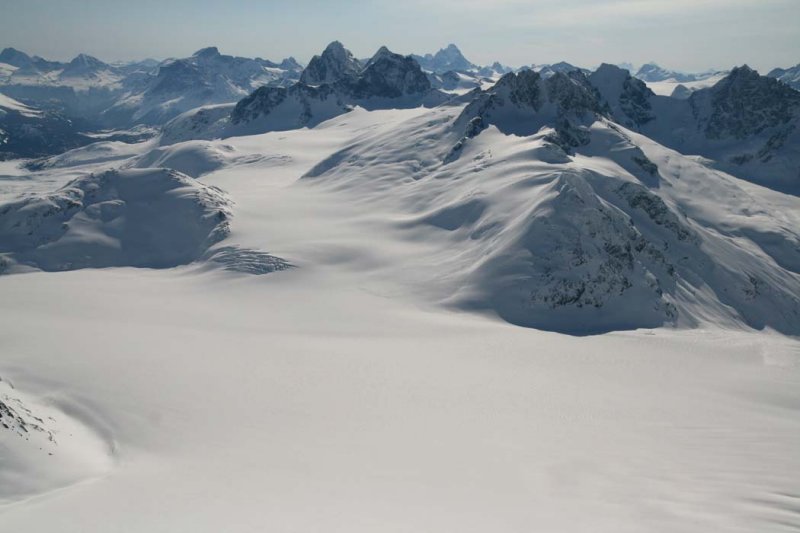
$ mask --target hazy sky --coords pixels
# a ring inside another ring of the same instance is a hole
[[[65,60],[83,51],[106,61],[187,56],[203,46],[217,45],[223,53],[278,59],[291,55],[304,62],[336,38],[360,57],[370,56],[381,44],[401,53],[433,52],[453,41],[471,61],[484,64],[497,60],[515,66],[564,60],[587,68],[603,62],[629,61],[638,64],[653,60],[669,68],[696,70],[746,63],[761,70],[800,63],[800,0],[410,0],[396,1],[374,0],[297,0],[293,1],[211,0],[0,0],[0,48],[11,46],[46,58]]]

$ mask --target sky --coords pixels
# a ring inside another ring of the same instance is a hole
[[[690,71],[729,67],[745,63],[762,71],[800,63],[800,0],[360,0],[288,0],[0,0],[0,49],[9,46],[50,59],[65,60],[84,52],[106,61],[188,56],[202,47],[217,46],[222,53],[278,60],[291,55],[304,63],[333,40],[339,40],[358,57],[370,57],[382,44],[399,53],[427,53],[453,43],[474,63],[487,64],[497,61],[513,66],[565,61],[588,68],[604,62],[641,64],[654,61],[667,68]]]

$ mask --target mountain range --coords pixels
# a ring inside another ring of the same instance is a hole
[[[367,60],[359,60],[339,42],[332,42],[301,71],[289,59],[280,65],[222,55],[214,48],[203,49],[187,59],[162,62],[151,78],[143,65],[128,65],[126,87],[137,72],[143,82],[137,97],[127,96],[100,114],[138,117],[150,124],[168,120],[153,139],[133,145],[110,139],[27,165],[44,172],[95,165],[124,172],[102,183],[138,179],[126,169],[162,167],[196,178],[255,160],[233,148],[239,141],[263,134],[321,128],[364,113],[399,113],[388,128],[364,131],[308,170],[300,181],[362,196],[381,213],[396,213],[399,231],[412,233],[434,227],[453,256],[442,255],[430,270],[431,295],[440,305],[493,312],[513,323],[558,331],[585,333],[665,325],[697,326],[713,315],[716,321],[796,333],[800,318],[800,233],[791,213],[782,212],[800,193],[800,93],[774,77],[762,76],[746,65],[734,68],[709,87],[696,88],[683,98],[660,95],[627,70],[607,63],[592,71],[561,63],[484,76],[452,46],[422,60],[398,54],[383,46]],[[39,213],[32,206],[57,204],[69,212],[74,191],[97,187],[90,181],[38,200],[9,205],[0,214],[0,226],[32,228],[24,247],[7,245],[6,261],[46,269],[123,264],[130,258],[97,251],[97,260],[74,261],[72,248],[46,244],[47,254],[37,248],[53,240],[51,226],[28,218]],[[58,70],[58,79],[120,76],[121,70],[82,56]],[[8,98],[5,114],[35,120],[45,112]],[[472,88],[449,90],[431,81],[446,78],[451,71],[476,82]],[[222,237],[196,240],[189,261],[205,258]],[[676,78],[649,65],[645,71],[650,79]],[[98,232],[113,234],[101,220]],[[202,237],[214,227],[200,224]],[[409,256],[409,264],[428,259]],[[16,53],[8,59],[23,63]]]

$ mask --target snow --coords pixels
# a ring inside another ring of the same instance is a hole
[[[42,113],[12,98],[0,93],[0,112],[3,110],[9,110],[18,112],[24,116],[31,117],[39,116]]]
[[[645,81],[646,84],[656,95],[671,96],[677,87],[681,85],[692,91],[712,86],[727,76],[728,72],[721,72],[707,78],[696,81],[682,82],[672,79],[661,81]]]
[[[64,468],[42,469],[38,448],[0,427],[2,458],[13,457],[14,482],[3,484],[0,524],[12,531],[129,531],[592,531],[603,532],[780,531],[799,526],[800,342],[770,330],[749,329],[729,306],[702,303],[706,288],[698,287],[693,329],[651,328],[589,336],[572,336],[513,326],[490,311],[469,312],[451,303],[482,259],[513,239],[526,222],[519,216],[549,198],[554,173],[573,174],[599,194],[603,180],[658,180],[652,190],[722,257],[775,272],[797,268],[786,239],[800,227],[797,198],[770,191],[710,169],[627,130],[595,124],[589,147],[571,157],[551,148],[539,137],[506,136],[492,126],[466,142],[460,156],[448,165],[434,166],[461,136],[448,129],[462,106],[369,112],[359,108],[310,128],[159,146],[144,144],[108,165],[174,165],[197,171],[196,187],[219,187],[231,201],[230,236],[216,245],[273,254],[295,266],[258,276],[208,267],[201,261],[167,269],[110,268],[1,275],[0,379],[10,381],[34,414],[53,408],[53,418],[81,429],[50,457]],[[51,167],[32,175],[0,165],[3,187],[39,199],[94,166]],[[658,178],[638,170],[631,159],[642,152],[658,166]],[[153,170],[121,170],[153,176]]]

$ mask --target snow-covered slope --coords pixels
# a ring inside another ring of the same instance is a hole
[[[772,78],[761,76],[747,66],[738,67],[712,87],[695,91],[689,98],[684,100],[656,95],[642,84],[632,80],[627,72],[610,65],[604,65],[590,77],[592,82],[599,89],[615,121],[638,130],[661,143],[688,155],[702,155],[712,165],[741,178],[795,194],[800,193],[800,127],[800,94]]]
[[[797,334],[800,321],[800,219],[786,208],[799,203],[773,204],[770,196],[606,120],[587,80],[581,73],[541,78],[537,73],[526,71],[506,76],[452,120],[423,117],[374,138],[365,138],[311,170],[306,178],[339,188],[375,191],[370,200],[379,212],[404,213],[409,227],[439,227],[448,245],[417,268],[447,275],[438,296],[453,306],[493,310],[516,324],[581,333],[671,324],[740,323]],[[696,199],[700,189],[714,201]],[[402,146],[414,146],[413,156]]]
[[[76,179],[51,194],[39,195],[0,205],[0,259],[4,271],[13,271],[31,267],[52,271],[94,267],[127,266],[163,268],[188,263],[202,256],[211,246],[228,235],[229,201],[220,191],[205,186],[173,170],[159,169],[118,171],[113,170]]]
[[[117,103],[103,113],[112,123],[124,119],[133,123],[163,124],[183,112],[204,105],[236,102],[261,85],[282,85],[296,81],[299,70],[283,70],[279,65],[259,59],[252,59],[222,55],[216,47],[209,47],[199,51],[189,58],[168,61],[159,66],[157,73],[142,91],[136,87],[122,95]]]
[[[654,63],[648,63],[638,69],[633,76],[645,82],[649,88],[658,95],[673,96],[680,98],[687,98],[692,91],[713,86],[727,75],[727,71],[710,70],[698,73],[686,73],[665,69]]]
[[[767,74],[767,76],[778,79],[796,90],[800,90],[800,64],[786,69],[778,68],[774,69]]]
[[[536,279],[514,279],[513,272],[536,272],[548,257],[560,269],[570,250],[538,252],[543,222],[552,221],[546,242],[571,243],[570,236],[582,235],[585,264],[568,263],[574,276],[592,271],[619,250],[605,249],[636,231],[678,263],[676,279],[683,281],[698,256],[682,267],[680,253],[697,248],[720,261],[699,279],[719,279],[739,260],[757,275],[792,268],[784,237],[797,225],[798,200],[722,174],[605,121],[579,122],[589,142],[564,153],[539,131],[529,136],[506,135],[490,124],[465,141],[459,157],[442,162],[464,136],[461,104],[369,112],[361,107],[310,128],[158,148],[144,146],[116,167],[157,155],[164,164],[180,151],[232,149],[236,156],[198,181],[227,191],[233,214],[230,236],[211,249],[222,265],[259,263],[241,249],[271,249],[298,267],[268,276],[251,276],[194,263],[171,269],[110,268],[0,276],[0,307],[4,328],[0,341],[0,377],[15,384],[14,393],[1,389],[59,432],[56,446],[0,429],[3,453],[1,527],[24,532],[261,531],[550,531],[778,533],[797,526],[799,420],[797,415],[800,346],[794,338],[747,329],[735,306],[718,306],[711,289],[699,290],[677,305],[680,317],[702,315],[702,330],[662,328],[579,337],[516,327],[494,317],[460,311]],[[2,199],[21,190],[37,199],[86,168],[48,168],[34,174],[0,164]],[[579,78],[563,92],[545,84],[537,101],[556,117],[577,115],[565,95],[587,93]],[[772,324],[783,307],[769,278],[752,296],[752,309],[775,301],[763,314]],[[645,301],[611,292],[602,309],[624,313],[616,303]],[[655,298],[640,270],[626,274],[643,296]],[[512,106],[509,81],[502,85],[503,107]],[[493,107],[484,116],[492,122],[508,116]],[[634,261],[658,268],[633,248]],[[592,306],[574,313],[591,318]],[[665,299],[681,291],[665,286]]]

